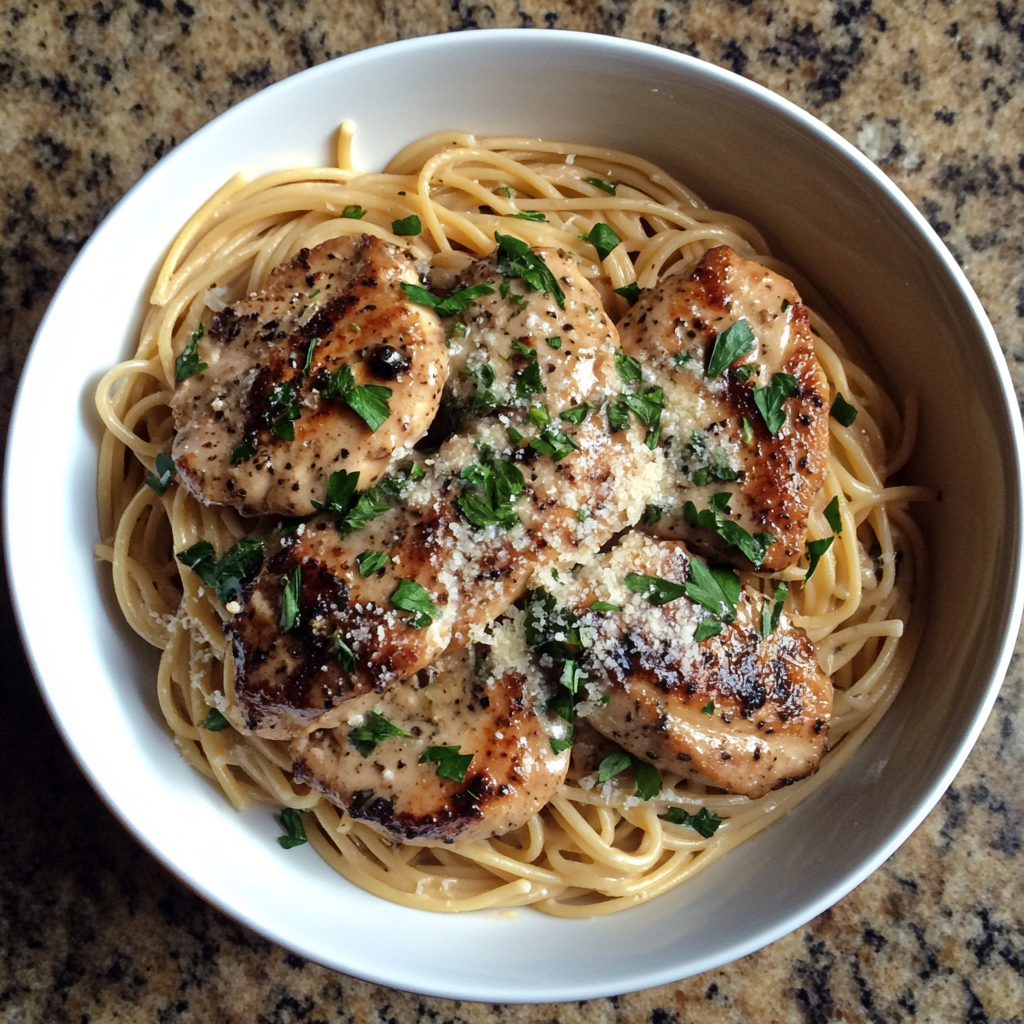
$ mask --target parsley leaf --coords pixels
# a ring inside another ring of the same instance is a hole
[[[400,236],[414,236],[422,233],[422,227],[420,219],[417,215],[413,214],[403,219],[399,219],[392,222],[391,227],[393,233]]]
[[[301,410],[290,382],[284,381],[276,385],[271,391],[267,397],[271,433],[280,439],[291,442],[295,440],[295,434],[293,422],[301,417]]]
[[[155,460],[155,473],[147,475],[145,482],[159,497],[164,495],[172,479],[176,474],[176,464],[167,452],[159,452]]]
[[[229,720],[216,708],[210,708],[201,725],[203,729],[214,732],[221,731],[231,727]]]
[[[605,782],[617,776],[630,767],[631,763],[630,755],[622,749],[618,749],[603,759],[599,766],[598,773],[598,782]]]
[[[302,845],[308,842],[302,819],[299,812],[292,808],[284,808],[280,815],[280,823],[285,832],[277,840],[281,847],[287,849]]]
[[[788,583],[783,581],[778,584],[771,602],[766,591],[761,608],[760,630],[762,637],[766,638],[778,628],[783,608],[788,592]]]
[[[642,290],[635,281],[622,287],[614,289],[615,293],[621,296],[632,306],[639,300]]]
[[[326,498],[322,505],[314,500],[314,506],[333,515],[339,534],[344,537],[366,525],[372,518],[390,509],[388,502],[380,497],[376,488],[371,487],[357,495],[359,472],[351,473],[342,470],[331,474],[328,483]]]
[[[549,426],[544,429],[540,435],[529,442],[529,447],[542,455],[549,455],[556,463],[573,451],[579,451],[579,445],[573,437],[555,429]]]
[[[495,289],[490,283],[486,282],[458,289],[443,300],[421,286],[407,282],[402,282],[401,287],[409,299],[415,303],[433,309],[442,317],[450,317],[467,308],[479,297],[494,293]]]
[[[420,583],[403,577],[391,597],[391,601],[394,606],[402,610],[415,613],[413,619],[409,620],[409,625],[416,629],[428,627],[433,621],[433,616],[438,615],[438,609],[427,590]]]
[[[536,222],[546,222],[546,216],[542,213],[538,211],[524,211],[505,215],[506,217]]]
[[[496,459],[492,450],[485,448],[480,462],[464,467],[459,476],[468,484],[483,493],[477,495],[464,490],[456,502],[465,517],[474,525],[480,528],[496,525],[506,530],[511,529],[520,522],[515,506],[523,492],[524,480],[522,473],[513,463]]]
[[[804,580],[805,584],[811,578],[814,573],[821,558],[833,544],[834,536],[830,537],[806,542],[806,552],[808,559],[808,568]]]
[[[512,236],[495,232],[495,238],[498,244],[497,272],[503,276],[522,279],[531,292],[544,291],[554,298],[560,309],[565,310],[565,295],[554,276],[541,257],[532,251],[526,242]]]
[[[611,195],[615,196],[618,185],[621,183],[617,181],[607,181],[594,177],[585,177],[583,181]]]
[[[546,406],[534,405],[528,411],[527,416],[531,423],[538,427],[543,427],[550,423],[551,417],[549,412]]]
[[[689,564],[690,578],[685,587],[686,596],[700,604],[713,614],[730,623],[734,621],[740,592],[740,580],[732,570],[724,567],[707,567],[698,558],[691,558]]]
[[[783,373],[775,373],[772,378],[772,383],[767,387],[754,387],[753,392],[754,401],[771,435],[775,435],[785,422],[786,414],[782,407],[784,400],[794,394],[798,387],[798,381],[794,376]]]
[[[436,775],[461,783],[464,779],[466,773],[473,758],[473,753],[461,754],[459,745],[449,745],[445,746],[431,746],[426,748],[420,756],[418,764],[437,763]]]
[[[621,610],[619,606],[609,602],[597,600],[590,603],[590,610],[601,612],[616,612]]]
[[[249,460],[255,456],[257,450],[250,444],[244,443],[233,449],[230,460],[230,465],[236,465]]]
[[[647,526],[653,525],[659,521],[664,516],[664,510],[659,506],[648,504],[645,508],[642,519],[642,525]]]
[[[716,833],[723,820],[716,814],[703,807],[695,814],[689,814],[680,807],[671,807],[663,817],[670,823],[692,828],[705,838],[710,838]]]
[[[321,339],[318,337],[313,337],[309,343],[303,372],[308,375],[311,371],[313,364],[315,350]]]
[[[568,408],[559,413],[559,418],[575,425],[580,425],[584,420],[590,411],[594,411],[597,407],[589,405],[586,401],[581,404]]]
[[[694,642],[699,643],[722,632],[722,623],[713,615],[706,615],[698,624],[694,632]]]
[[[824,511],[824,515],[834,535],[841,535],[842,531],[842,520],[839,505],[839,496],[835,495],[826,507]]]
[[[625,577],[624,582],[629,590],[640,595],[650,603],[656,606],[664,605],[683,596],[687,591],[687,585],[676,583],[656,576],[631,573]]]
[[[546,387],[542,378],[536,350],[518,340],[513,340],[511,344],[513,351],[526,360],[526,366],[515,371],[514,376],[516,391],[516,397],[519,402],[524,403],[533,395],[546,392]]]
[[[300,612],[301,590],[301,565],[295,565],[289,572],[282,594],[279,624],[283,632],[288,632],[292,630],[298,620]]]
[[[854,422],[859,411],[850,403],[846,400],[842,394],[837,392],[836,397],[832,404],[830,412],[832,417],[845,427],[850,427]]]
[[[618,402],[628,407],[647,428],[644,441],[645,445],[652,450],[656,448],[660,437],[661,419],[664,406],[664,396],[662,387],[649,387],[638,393],[621,396]]]
[[[711,499],[713,504],[717,503],[717,509],[709,509],[698,512],[693,502],[687,501],[684,505],[683,513],[685,521],[692,527],[711,530],[728,544],[735,547],[757,568],[763,563],[768,551],[775,540],[774,535],[768,532],[761,532],[753,536],[738,523],[733,520],[721,517],[718,513],[723,505],[720,494]],[[725,494],[726,501],[730,495]]]
[[[347,643],[340,630],[336,630],[333,636],[334,648],[338,661],[346,672],[351,673],[355,671],[355,654],[351,646]]]
[[[744,446],[748,448],[753,448],[755,443],[755,439],[752,426],[748,419],[744,415],[741,425],[741,441]]]
[[[759,375],[761,367],[755,363],[744,363],[732,370],[735,378],[742,383],[748,382],[751,378]]]
[[[562,338],[559,336],[551,336],[544,339],[551,349],[557,350],[561,348],[562,342]]]
[[[747,320],[742,318],[728,328],[717,335],[712,348],[707,371],[708,378],[717,378],[736,360],[753,351],[755,346],[755,337]]]
[[[214,589],[223,604],[240,597],[246,584],[255,578],[262,566],[264,555],[263,541],[253,538],[242,538],[219,561],[215,557],[214,547],[208,542],[201,541],[182,552],[176,553],[176,558],[190,569],[207,585]]]
[[[366,216],[367,210],[359,205],[352,204],[345,207],[342,212],[342,217],[348,219],[361,219]]]
[[[204,336],[204,327],[201,322],[192,334],[184,351],[175,360],[175,380],[179,382],[202,372],[208,368],[208,364],[199,361],[198,352],[198,341]]]
[[[642,368],[640,362],[616,348],[614,356],[616,370],[620,379],[626,386],[642,384],[643,380]]]
[[[349,739],[363,757],[369,756],[380,742],[387,738],[394,737],[409,737],[409,734],[397,726],[386,717],[375,710],[371,710],[367,717],[367,724],[352,729],[349,733]]]
[[[608,224],[601,222],[594,225],[586,239],[596,249],[599,259],[603,261],[621,243],[621,239]]]
[[[333,372],[329,381],[322,393],[324,398],[341,400],[363,419],[372,432],[377,430],[392,414],[388,401],[393,394],[392,389],[381,385],[355,385],[354,375],[351,366],[344,364]]]
[[[377,485],[378,489],[391,496],[398,498],[406,491],[412,482],[424,479],[425,472],[421,465],[415,462],[407,462],[402,464],[392,473],[380,480]]]
[[[716,708],[713,700],[709,700],[708,704],[702,707],[701,711],[705,714],[710,715],[714,715]]]
[[[363,578],[367,578],[382,569],[392,560],[388,552],[380,551],[366,550],[356,556],[359,575]]]
[[[629,407],[620,399],[608,403],[607,408],[607,413],[609,421],[609,425],[612,433],[628,429],[629,425]]]
[[[564,739],[550,738],[550,746],[553,753],[557,754],[562,752],[571,747],[573,742],[573,729],[571,725],[568,730],[567,735]]]
[[[632,761],[634,779],[636,787],[634,795],[645,801],[657,796],[662,790],[662,776],[656,767],[642,760],[633,756]]]

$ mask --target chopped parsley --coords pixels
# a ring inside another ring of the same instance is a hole
[[[367,716],[366,724],[352,729],[349,733],[349,740],[361,755],[365,757],[372,753],[379,743],[389,737],[403,737],[408,738],[409,734],[397,726],[385,716],[375,710],[371,710]]]
[[[786,414],[782,407],[785,399],[795,394],[798,388],[798,381],[794,376],[783,373],[775,373],[772,378],[772,383],[767,387],[754,387],[753,392],[754,401],[770,434],[775,435],[785,422]]]
[[[806,542],[806,552],[808,560],[808,568],[804,580],[805,584],[812,577],[822,556],[827,552],[832,545],[834,540],[834,536]]]
[[[531,423],[538,427],[543,427],[550,423],[551,419],[550,413],[546,407],[541,405],[534,405],[528,411],[527,416]]]
[[[745,363],[737,367],[733,370],[733,374],[737,380],[743,383],[748,382],[751,378],[759,375],[761,367],[756,363]]]
[[[571,748],[573,741],[573,728],[571,725],[568,730],[567,735],[564,739],[550,738],[550,746],[553,753],[557,754],[561,753],[567,749]]]
[[[175,380],[179,382],[205,371],[209,364],[199,361],[198,350],[198,343],[204,334],[204,327],[201,322],[192,334],[189,341],[184,350],[175,360]]]
[[[521,521],[515,507],[524,490],[524,478],[518,467],[512,463],[498,460],[491,449],[484,447],[480,461],[464,467],[460,474],[462,480],[476,492],[464,488],[456,503],[463,515],[474,525],[482,529],[491,526],[499,526],[505,530],[511,529]]]
[[[390,555],[383,551],[374,551],[369,549],[360,553],[356,558],[359,574],[363,578],[367,578],[385,567],[391,560]]]
[[[768,532],[760,532],[753,536],[736,521],[723,517],[718,514],[727,504],[730,495],[726,493],[713,496],[711,500],[714,507],[698,512],[693,502],[687,501],[683,508],[684,519],[691,527],[705,529],[712,531],[728,544],[738,549],[756,567],[760,567],[775,539],[774,535]]]
[[[409,625],[418,629],[428,627],[433,621],[433,617],[438,614],[438,609],[427,590],[420,583],[403,577],[391,597],[391,601],[394,606],[402,610],[414,613],[414,617],[409,621]]]
[[[832,404],[830,412],[832,417],[845,427],[850,427],[854,422],[859,411],[850,403],[846,400],[842,394],[837,392],[836,397]]]
[[[362,219],[367,215],[367,210],[359,205],[353,204],[346,206],[342,212],[342,217],[346,219]]]
[[[348,364],[344,364],[333,372],[329,381],[322,393],[324,398],[340,400],[362,418],[373,433],[392,415],[388,400],[392,395],[392,389],[381,385],[356,385],[352,368]]]
[[[598,767],[598,782],[608,781],[632,766],[635,786],[634,795],[643,800],[648,800],[658,795],[662,788],[662,778],[660,773],[653,765],[620,749],[607,756]]]
[[[623,297],[630,306],[634,306],[639,299],[642,290],[635,281],[622,287],[614,289],[615,293]]]
[[[683,368],[691,366],[697,362],[693,355],[688,351],[682,351],[673,355],[673,364],[678,368]]]
[[[529,447],[540,454],[550,456],[556,463],[572,452],[579,450],[579,445],[575,438],[549,426],[544,428],[541,434],[529,442]]]
[[[303,372],[308,375],[311,371],[313,364],[315,350],[321,339],[317,337],[315,337],[310,340],[308,348]]]
[[[464,779],[466,773],[473,758],[473,753],[461,754],[459,745],[428,746],[419,757],[419,763],[437,763],[436,775],[461,783]]]
[[[281,607],[279,623],[282,631],[287,633],[293,629],[299,619],[301,596],[301,565],[295,565],[288,573],[281,600]]]
[[[740,581],[734,571],[724,567],[706,567],[698,558],[691,558],[689,564],[689,579],[685,587],[686,596],[698,603],[714,615],[729,623],[734,622],[740,591]]]
[[[547,711],[558,715],[571,725],[573,721],[575,696],[581,689],[586,677],[578,660],[578,650],[589,645],[589,639],[581,629],[579,617],[571,610],[559,606],[553,596],[547,590],[539,589],[528,592],[518,603],[526,611],[524,627],[526,643],[540,655],[551,658],[559,675],[559,684],[554,696],[547,703]]]
[[[620,748],[603,759],[598,770],[598,782],[605,782],[617,776],[630,767],[631,763],[630,755]]]
[[[631,573],[624,578],[624,583],[629,590],[640,595],[650,603],[656,606],[663,605],[679,598],[687,593],[687,585],[677,583],[656,576]]]
[[[752,426],[748,419],[744,416],[741,423],[741,441],[744,446],[748,448],[754,447],[755,439]]]
[[[495,408],[499,403],[493,389],[496,377],[494,367],[489,363],[484,363],[470,369],[469,374],[475,385],[475,391],[472,403],[472,408],[486,410]]]
[[[707,374],[711,379],[719,376],[738,359],[754,350],[755,344],[755,337],[747,320],[742,318],[725,330],[718,334],[713,344],[708,364]]]
[[[510,218],[519,219],[536,222],[546,222],[546,216],[542,213],[538,211],[524,211],[504,215]]]
[[[521,278],[531,292],[543,291],[553,297],[560,309],[565,310],[565,296],[556,279],[541,257],[532,251],[526,242],[512,236],[495,232],[495,238],[498,244],[497,272],[507,278]]]
[[[560,350],[562,343],[562,338],[559,336],[553,336],[545,338],[546,343],[554,350]]]
[[[281,847],[287,849],[302,845],[308,842],[302,819],[299,812],[292,808],[285,808],[280,815],[280,824],[284,832],[277,840]]]
[[[621,239],[608,224],[599,221],[585,238],[596,250],[600,260],[604,261],[616,247],[621,243]]]
[[[376,488],[371,487],[362,492],[357,491],[359,472],[351,473],[343,470],[330,474],[325,501],[322,505],[313,499],[314,507],[333,515],[339,534],[343,537],[361,528],[374,517],[388,510],[391,506],[379,496]]]
[[[619,606],[610,602],[596,600],[590,603],[590,610],[598,612],[616,612],[621,610]]]
[[[155,472],[146,476],[146,483],[159,497],[164,495],[172,479],[176,474],[176,466],[170,455],[165,452],[159,452],[155,460]]]
[[[413,214],[405,218],[396,220],[392,222],[391,227],[393,233],[400,236],[414,236],[422,233],[422,227],[420,219],[417,215]]]
[[[294,425],[293,421],[301,418],[301,410],[290,382],[284,381],[275,386],[267,396],[268,410],[268,416],[271,433],[276,437],[289,442],[294,441],[295,437]]]
[[[417,284],[402,282],[401,287],[409,299],[416,304],[431,308],[441,317],[450,317],[467,308],[478,298],[494,293],[495,289],[490,283],[486,282],[458,289],[446,298],[442,299]]]
[[[701,708],[702,713],[709,715],[714,715],[716,708],[713,700],[709,700],[707,704]]]
[[[831,500],[826,507],[824,511],[825,518],[834,535],[841,535],[842,531],[842,520],[839,505],[839,496],[835,495]]]
[[[392,497],[399,498],[407,490],[411,483],[424,478],[425,472],[421,465],[415,462],[406,462],[399,466],[395,472],[378,481],[377,488]]]
[[[617,349],[614,355],[615,368],[621,381],[626,386],[642,384],[643,380],[641,362]]]
[[[648,504],[645,508],[642,518],[642,525],[647,526],[656,524],[664,516],[664,510],[660,507],[656,505]]]
[[[787,582],[783,581],[776,587],[773,598],[769,601],[769,594],[765,593],[761,609],[760,630],[762,637],[766,638],[778,628],[789,587]]]
[[[515,384],[517,401],[525,404],[531,396],[546,392],[546,387],[542,378],[537,353],[535,349],[516,339],[511,342],[511,347],[515,353],[526,360],[526,366],[515,371],[513,377]]]
[[[614,196],[620,182],[616,181],[607,181],[594,177],[585,177],[583,181],[601,190],[610,195]]]
[[[254,538],[242,538],[220,560],[216,559],[213,546],[208,541],[201,541],[176,554],[178,561],[190,568],[206,585],[213,588],[223,604],[240,597],[245,586],[258,574],[264,560],[264,547],[262,541]]]
[[[632,411],[647,428],[645,443],[652,450],[657,447],[660,435],[661,417],[664,406],[664,395],[661,387],[642,387],[643,377],[641,363],[617,349],[614,357],[617,374],[625,387],[635,389],[633,393],[623,394],[608,405],[609,422],[612,432],[628,429],[629,421],[628,411]]]
[[[352,673],[355,669],[355,653],[343,636],[340,630],[336,630],[333,637],[334,649],[338,661],[347,673]]]
[[[229,721],[217,708],[210,708],[201,725],[204,730],[215,732],[222,731],[232,726]]]
[[[589,405],[586,401],[581,404],[568,408],[559,413],[559,418],[575,425],[580,425],[589,413],[599,407]]]
[[[699,643],[721,633],[723,628],[722,623],[713,615],[709,614],[700,620],[694,632],[694,642]]]
[[[694,814],[690,814],[678,807],[670,807],[663,818],[672,824],[679,825],[693,829],[706,838],[711,838],[717,831],[723,821],[718,815],[704,807]]]

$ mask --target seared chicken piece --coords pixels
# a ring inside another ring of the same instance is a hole
[[[477,673],[473,647],[445,654],[436,665],[381,696],[371,693],[346,704],[347,723],[332,729],[319,729],[291,744],[295,777],[319,790],[333,803],[391,837],[413,844],[431,840],[483,840],[518,828],[547,803],[565,777],[570,752],[553,753],[550,739],[566,737],[566,724],[537,708],[540,697],[521,668],[529,658],[519,637],[519,668],[491,663],[488,669]],[[495,626],[496,631],[516,631],[514,621]],[[396,729],[408,735],[383,735]],[[443,747],[455,748],[446,759]],[[392,726],[381,728],[381,716]],[[472,755],[467,764],[456,759]]]
[[[618,326],[623,350],[638,360],[665,392],[663,440],[676,485],[658,501],[663,517],[648,529],[657,536],[683,538],[698,551],[743,567],[751,564],[736,547],[727,545],[715,531],[686,522],[683,503],[691,500],[698,512],[708,510],[715,493],[731,492],[726,516],[752,535],[771,534],[762,566],[773,571],[794,564],[803,552],[809,510],[823,483],[828,451],[828,383],[816,358],[808,314],[791,282],[740,256],[724,245],[709,251],[689,276],[672,276],[644,294]],[[755,401],[755,388],[761,388],[762,402],[770,402],[772,385],[785,383],[773,375],[782,373],[796,379],[790,398],[779,393],[781,422],[773,435]],[[748,353],[712,366],[714,344],[731,328],[735,328],[722,343],[743,337],[744,323],[753,334]]]
[[[724,624],[719,634],[695,643],[694,632],[708,613],[687,595],[657,606],[627,587],[624,580],[630,572],[683,584],[691,576],[690,557],[680,542],[660,542],[633,532],[599,562],[590,564],[558,596],[582,616],[594,640],[581,659],[589,684],[590,699],[578,707],[593,728],[668,775],[686,777],[753,798],[815,772],[824,750],[832,704],[832,684],[817,663],[811,642],[782,615],[777,628],[764,638],[759,634],[763,596],[747,589],[740,594],[733,624]],[[606,613],[588,611],[595,600],[617,605],[622,610]]]
[[[248,599],[227,627],[235,657],[235,696],[248,726],[261,736],[276,739],[300,736],[317,724],[328,728],[350,715],[344,702],[363,693],[381,691],[427,666],[450,642],[456,609],[445,567],[450,560],[452,508],[439,501],[434,508],[393,509],[374,518],[363,528],[342,539],[331,519],[319,516],[297,528],[262,570]],[[292,622],[288,622],[285,593],[294,574],[299,579]],[[376,569],[367,556],[384,552],[391,558]]]
[[[325,496],[330,474],[341,469],[358,473],[364,489],[385,471],[396,452],[403,457],[427,430],[437,411],[447,371],[447,350],[440,322],[433,312],[408,300],[400,283],[419,281],[412,254],[373,236],[343,236],[298,254],[269,275],[265,289],[216,314],[198,345],[197,360],[208,368],[177,383],[172,406],[176,433],[172,453],[182,484],[202,503],[235,506],[243,515],[310,515]],[[354,409],[371,394],[361,389],[365,384],[388,388],[390,416],[374,430]]]

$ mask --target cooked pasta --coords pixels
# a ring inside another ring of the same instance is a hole
[[[215,782],[237,810],[256,804],[302,811],[308,839],[325,860],[350,882],[393,902],[441,912],[527,905],[556,916],[592,916],[635,905],[678,885],[809,797],[848,761],[892,702],[912,661],[921,624],[911,613],[911,596],[921,587],[926,555],[906,504],[929,496],[922,489],[892,482],[913,448],[916,406],[910,399],[901,415],[890,397],[851,357],[858,341],[836,318],[837,330],[821,315],[827,306],[792,270],[773,260],[755,227],[734,216],[712,210],[663,170],[637,157],[609,149],[524,138],[481,138],[453,131],[423,138],[399,153],[383,173],[364,173],[350,166],[351,125],[339,131],[336,167],[300,168],[227,183],[185,224],[158,272],[134,357],[112,368],[98,385],[97,404],[105,427],[98,458],[99,558],[111,563],[117,600],[132,629],[162,652],[156,686],[167,725],[187,762]],[[511,231],[525,243],[568,251],[598,290],[613,321],[626,315],[628,303],[615,289],[650,288],[720,244],[795,279],[811,308],[815,350],[833,397],[841,394],[859,410],[854,425],[830,419],[830,447],[824,484],[810,513],[809,539],[834,536],[824,510],[837,507],[842,527],[805,585],[806,565],[740,575],[745,586],[760,591],[783,580],[792,584],[786,610],[814,645],[818,662],[835,687],[827,750],[818,773],[755,799],[671,778],[656,797],[640,801],[620,779],[596,783],[573,772],[548,804],[519,829],[489,840],[411,845],[386,838],[294,779],[287,742],[260,738],[245,728],[234,698],[234,666],[223,628],[231,614],[174,555],[204,539],[223,552],[247,535],[271,536],[274,518],[246,519],[229,507],[204,506],[179,485],[147,486],[173,441],[172,401],[176,360],[200,325],[226,306],[261,289],[270,271],[299,251],[345,235],[372,235],[407,248],[424,264],[456,273],[494,249],[495,231]],[[712,836],[665,819],[671,807],[695,816],[702,808],[722,821]],[[596,224],[607,224],[623,242],[602,261],[586,238]],[[393,225],[415,215],[422,231],[396,236]],[[203,728],[214,708],[232,728]],[[508,219],[524,211],[544,219]]]

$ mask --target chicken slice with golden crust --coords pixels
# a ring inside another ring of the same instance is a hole
[[[657,541],[634,531],[599,561],[588,566],[558,596],[582,616],[594,642],[582,655],[582,666],[589,679],[589,699],[577,708],[593,728],[669,776],[685,777],[753,798],[814,772],[824,751],[832,705],[832,681],[819,667],[811,642],[782,615],[775,629],[765,636],[760,635],[763,596],[747,589],[740,593],[733,622],[724,624],[719,633],[697,642],[694,633],[708,612],[687,595],[657,606],[625,584],[627,575],[651,576],[681,584],[692,578],[691,557],[680,542]],[[617,612],[597,612],[588,610],[595,600],[619,607]]]
[[[809,510],[823,483],[829,443],[828,383],[816,357],[808,314],[791,282],[721,246],[708,252],[689,275],[673,275],[643,294],[619,325],[622,346],[664,390],[663,441],[675,482],[657,502],[663,517],[648,529],[657,536],[683,538],[698,551],[746,567],[752,563],[715,528],[695,523],[694,511],[714,520],[713,496],[730,492],[728,511],[717,515],[741,526],[754,540],[751,550],[765,555],[760,565],[772,571],[794,564],[803,552]],[[683,513],[687,500],[694,504],[689,518]]]
[[[515,667],[493,660],[480,672],[473,647],[446,653],[434,666],[381,696],[370,694],[347,703],[347,723],[332,729],[319,729],[291,744],[295,778],[314,787],[348,814],[405,843],[483,840],[521,827],[547,803],[565,777],[570,752],[553,752],[551,738],[565,738],[566,725],[537,707],[539,700],[527,654],[514,620],[495,626],[495,632],[510,632],[512,645],[519,647]]]
[[[456,612],[447,565],[452,545],[447,528],[453,511],[445,502],[423,509],[390,509],[344,538],[329,517],[319,516],[297,528],[265,565],[243,607],[227,624],[235,662],[235,695],[247,725],[262,737],[278,739],[300,736],[317,725],[331,726],[347,717],[344,703],[361,694],[382,691],[427,666],[449,643]],[[290,579],[298,579],[290,597],[286,596]]]
[[[309,515],[323,501],[332,471],[359,472],[365,488],[383,473],[396,453],[402,457],[425,434],[437,411],[447,371],[447,350],[440,322],[433,312],[409,300],[400,284],[419,281],[413,256],[408,252],[373,236],[342,236],[299,254],[270,273],[265,288],[215,315],[205,338],[199,340],[196,357],[206,368],[178,382],[172,404],[176,434],[172,452],[182,484],[202,503],[234,506],[244,515]],[[355,410],[373,405],[369,422]],[[375,420],[386,413],[386,419],[372,430]],[[370,392],[366,385],[391,391]]]

